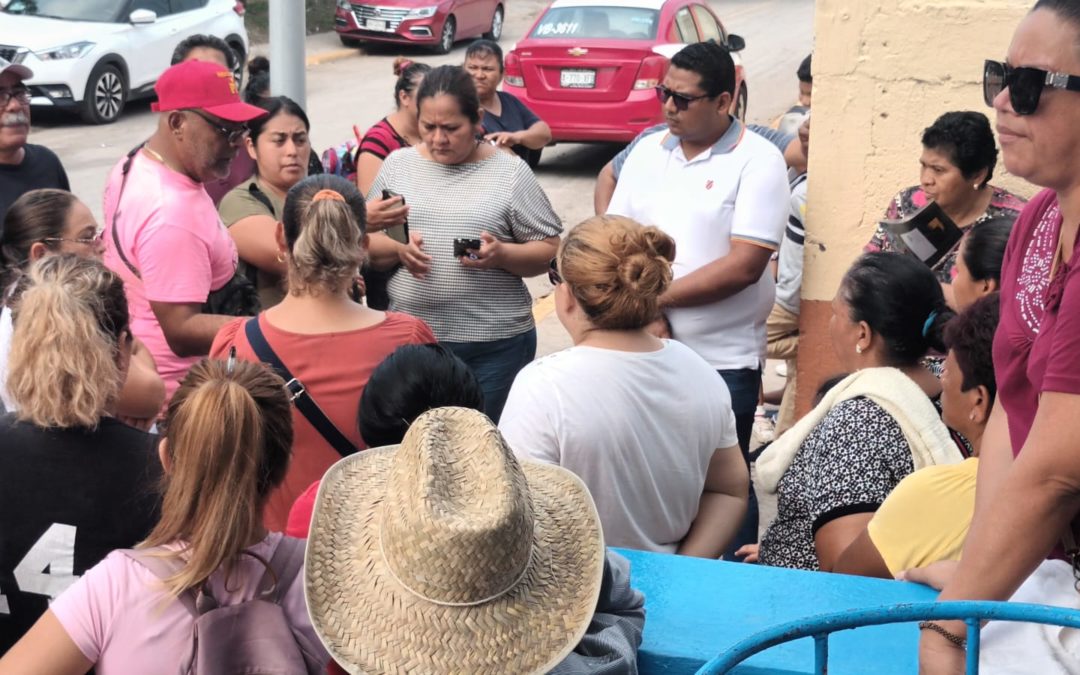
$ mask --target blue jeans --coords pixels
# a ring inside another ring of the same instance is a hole
[[[749,475],[749,445],[752,433],[755,413],[759,399],[761,384],[761,369],[756,369],[718,370],[728,387],[736,420],[736,426],[738,441]],[[757,543],[758,517],[758,509],[756,497],[751,483],[749,494],[748,509],[745,519],[729,549],[724,554],[724,560],[740,561],[741,559],[734,556],[734,551],[743,545]]]
[[[466,363],[477,377],[484,395],[484,412],[493,422],[498,423],[512,384],[518,372],[535,358],[537,343],[537,334],[535,328],[516,336],[488,342],[445,342],[441,343]]]

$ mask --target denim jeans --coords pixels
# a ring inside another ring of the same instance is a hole
[[[461,343],[447,342],[441,343],[466,363],[477,377],[484,395],[484,411],[493,422],[498,423],[512,384],[518,372],[535,358],[537,343],[537,334],[535,328],[519,335],[494,341]]]
[[[738,441],[749,475],[749,445],[752,433],[755,414],[759,399],[761,384],[761,369],[756,369],[718,370],[728,387],[736,420],[736,426]],[[756,497],[751,483],[749,494],[748,509],[745,519],[729,549],[724,554],[724,560],[740,561],[741,559],[734,556],[734,551],[743,545],[757,543],[758,517],[758,509]]]

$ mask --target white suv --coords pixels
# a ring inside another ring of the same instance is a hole
[[[226,41],[236,53],[239,72],[249,46],[243,19],[244,5],[236,0],[5,0],[0,0],[0,57],[30,67],[35,76],[27,82],[34,106],[78,109],[85,121],[98,124],[114,122],[129,99],[152,95],[155,82],[168,67],[175,47],[185,38],[198,33],[218,36]]]

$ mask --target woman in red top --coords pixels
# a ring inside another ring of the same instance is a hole
[[[1080,507],[1080,455],[1076,420],[1080,418],[1080,259],[1077,235],[1080,230],[1080,5],[1074,0],[1040,0],[1018,27],[1008,51],[1006,63],[986,62],[983,92],[994,107],[1005,166],[1009,172],[1048,189],[1028,203],[1014,227],[1002,266],[1001,318],[993,349],[999,394],[984,435],[979,469],[975,517],[959,564],[945,585],[939,600],[1006,600],[1064,537]],[[924,622],[920,648],[921,674],[960,673],[964,670],[963,621]],[[926,580],[927,573],[909,575],[911,579]],[[1048,73],[1065,75],[1048,79]]]
[[[355,422],[361,395],[373,369],[400,345],[435,342],[433,334],[424,322],[404,314],[372,310],[353,300],[349,292],[365,253],[367,236],[364,229],[365,203],[355,185],[337,176],[320,175],[306,178],[291,189],[286,198],[282,223],[278,226],[277,241],[288,270],[289,293],[282,302],[251,320],[242,318],[226,324],[217,335],[210,356],[224,359],[235,346],[237,358],[258,362],[269,360],[258,355],[248,339],[248,321],[255,321],[268,346],[342,437],[357,449],[365,447]],[[318,430],[296,406],[292,407],[295,432],[292,461],[284,481],[270,496],[264,514],[265,526],[272,531],[283,531],[290,508],[296,497],[342,456],[325,434]]]
[[[393,63],[393,71],[397,79],[394,91],[396,110],[372,126],[364,135],[357,151],[357,183],[362,193],[367,196],[386,157],[395,150],[421,144],[418,126],[416,101],[414,95],[424,77],[431,69],[429,65],[398,57]]]

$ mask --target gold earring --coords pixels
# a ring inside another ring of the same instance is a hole
[[[283,252],[279,252],[276,257],[277,262],[282,263],[286,262],[285,261],[285,253]]]

